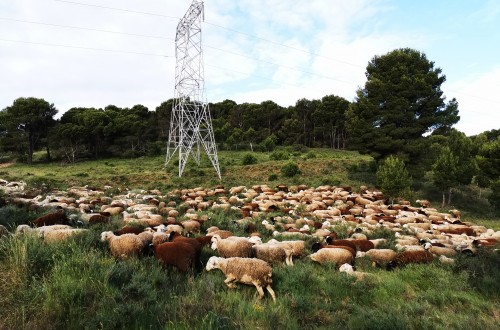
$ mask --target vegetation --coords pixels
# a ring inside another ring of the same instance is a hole
[[[396,197],[408,196],[412,184],[412,180],[406,169],[403,161],[390,155],[378,169],[376,174],[379,185],[386,195],[393,202]]]

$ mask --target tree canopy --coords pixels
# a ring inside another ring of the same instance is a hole
[[[346,117],[349,135],[350,147],[371,155],[376,159],[381,159],[392,154],[398,154],[409,159],[418,156],[417,148],[412,148],[412,144],[422,138],[425,134],[437,129],[449,128],[459,120],[457,100],[453,99],[446,104],[440,87],[446,79],[439,68],[434,68],[434,62],[428,60],[424,54],[410,48],[398,49],[381,56],[375,56],[368,64],[366,72],[367,81],[364,88],[358,90],[356,99],[348,111]]]

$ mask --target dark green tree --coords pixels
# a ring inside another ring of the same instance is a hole
[[[448,194],[448,204],[452,203],[451,202],[452,188],[457,186],[459,182],[458,174],[459,172],[459,162],[458,157],[456,157],[448,146],[442,148],[441,152],[432,167],[432,179],[434,184],[441,190],[442,194],[442,208],[446,203],[446,194]]]
[[[33,160],[33,154],[36,149],[44,141],[49,161],[50,159],[50,150],[46,139],[50,128],[54,126],[56,122],[54,118],[58,111],[53,105],[42,99],[32,97],[26,98],[21,97],[15,100],[12,105],[3,110],[2,118],[4,129],[4,138],[11,141],[4,144],[9,146],[21,156],[26,155],[27,162],[31,164]]]
[[[457,103],[454,98],[446,104],[441,87],[446,78],[442,73],[441,68],[434,68],[434,62],[428,60],[424,54],[412,49],[407,48],[395,50],[382,56],[375,56],[368,64],[366,73],[367,81],[364,88],[358,90],[356,99],[348,111],[346,116],[350,147],[364,153],[368,153],[378,160],[392,154],[398,154],[407,158],[411,161],[416,161],[419,154],[415,152],[418,148],[410,148],[417,140],[422,139],[425,134],[444,127],[450,127],[459,120]]]
[[[410,191],[412,183],[412,179],[405,167],[404,161],[394,156],[389,156],[378,168],[376,175],[377,177],[377,181],[382,191],[387,197],[391,199],[391,203],[393,203],[394,199],[398,197],[402,197]]]

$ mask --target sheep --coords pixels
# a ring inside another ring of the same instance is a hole
[[[326,245],[319,243],[321,242],[316,242],[311,246],[311,250],[313,253],[319,251],[320,249],[327,248],[341,248],[346,250],[350,252],[353,256],[354,257],[356,257],[356,250],[348,246],[336,245]]]
[[[342,264],[347,263],[352,264],[354,260],[353,255],[348,250],[341,248],[328,248],[324,249],[321,249],[314,253],[309,256],[312,260],[321,264],[329,263],[334,262],[338,266]]]
[[[87,229],[71,228],[68,228],[64,229],[59,229],[44,231],[41,232],[41,235],[45,242],[50,243],[58,242],[80,233],[87,232]]]
[[[99,214],[95,214],[91,216],[90,217],[88,221],[89,225],[98,224],[106,224],[110,222],[110,217]]]
[[[247,238],[239,237],[230,237],[223,239],[217,234],[212,237],[212,243],[211,248],[218,251],[219,255],[226,258],[233,257],[242,257],[251,258],[253,255],[253,248],[252,250],[253,243],[249,242]]]
[[[280,245],[286,249],[290,249],[291,251],[291,256],[294,257],[301,257],[304,255],[305,251],[305,242],[301,240],[287,241],[277,241],[276,239],[272,239],[267,242],[267,243]],[[291,257],[289,261],[291,266],[292,264],[293,266],[293,261]]]
[[[186,234],[191,233],[189,234],[195,233],[199,233],[201,225],[200,222],[199,222],[195,220],[185,220],[187,221],[182,221],[181,224],[183,227]]]
[[[394,259],[389,262],[386,266],[387,270],[391,270],[399,266],[403,266],[410,263],[429,263],[433,261],[433,255],[429,250],[418,251],[414,250],[414,251],[409,250],[407,251],[399,252]]]
[[[115,236],[112,231],[101,232],[101,242],[107,241],[109,242],[109,246],[111,253],[115,258],[124,259],[141,254],[146,246],[146,241],[137,235],[133,234],[124,234],[120,236]]]
[[[255,257],[270,263],[284,263],[287,265],[294,265],[291,261],[291,257],[292,253],[291,249],[286,249],[279,245],[266,243],[267,244],[257,244],[252,247]]]
[[[370,258],[374,266],[381,266],[382,264],[386,264],[390,262],[395,258],[397,254],[398,253],[393,250],[389,249],[372,249],[370,250],[365,252],[359,251],[356,255],[356,257],[363,257],[365,256]]]
[[[114,232],[115,235],[118,236],[125,234],[138,234],[144,231],[144,227],[142,226],[135,226],[125,225],[125,226],[121,228],[121,229]]]
[[[424,249],[428,250],[429,251],[433,254],[437,256],[440,256],[453,257],[457,255],[457,251],[454,249],[449,247],[445,247],[435,246],[431,243],[428,242],[424,244]]]
[[[229,231],[225,230],[221,230],[217,227],[214,226],[207,229],[207,235],[211,236],[218,235],[222,238],[227,238],[234,235],[233,234],[233,233]]]
[[[441,255],[439,258],[440,263],[447,265],[453,265],[455,263],[455,259],[450,258],[444,255]]]
[[[154,246],[150,245],[153,249],[153,251],[155,258],[162,262],[163,266],[172,266],[183,272],[189,272],[194,270],[196,262],[197,257],[197,253],[195,248],[191,244],[181,241],[177,241],[175,242],[167,242]]]
[[[195,261],[199,261],[200,255],[201,255],[202,245],[199,241],[194,238],[185,237],[180,234],[177,232],[173,232],[169,234],[169,236],[168,241],[173,242],[184,242],[188,244],[192,245],[196,252],[196,257]]]
[[[226,258],[228,259],[213,256],[207,261],[206,270],[209,271],[215,268],[219,269],[225,274],[226,278],[224,282],[229,288],[236,288],[234,282],[238,282],[249,285],[254,285],[256,288],[261,300],[264,296],[264,292],[263,288],[265,287],[275,302],[276,300],[276,296],[271,286],[272,284],[272,269],[267,262],[256,258]]]
[[[343,272],[351,276],[357,277],[355,278],[358,280],[363,280],[365,277],[372,276],[372,274],[361,272],[354,270],[354,267],[348,263],[343,263],[339,268],[339,272]]]
[[[331,240],[328,237],[326,241],[328,245],[337,245],[348,246],[358,251],[362,251],[365,252],[369,250],[374,248],[374,244],[370,241],[369,240],[353,239]]]
[[[64,212],[65,211],[58,211],[56,212],[50,213],[40,217],[34,220],[32,223],[34,227],[38,227],[51,225],[60,224],[69,225],[70,221]]]

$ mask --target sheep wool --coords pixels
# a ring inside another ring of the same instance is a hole
[[[336,265],[340,265],[346,263],[352,264],[354,259],[352,254],[348,250],[341,248],[328,248],[324,249],[321,249],[314,253],[310,255],[310,259],[321,264],[330,263],[336,263]]]
[[[228,259],[213,256],[207,261],[206,270],[209,271],[215,268],[220,269],[226,276],[226,280],[223,282],[230,288],[236,288],[234,282],[238,282],[249,285],[254,285],[258,292],[260,300],[264,297],[264,293],[263,288],[265,287],[275,302],[276,298],[275,293],[271,287],[272,281],[272,269],[267,262],[256,258],[226,258]]]
[[[214,250],[217,250],[220,256],[225,258],[236,257],[248,258],[252,257],[253,253],[253,244],[245,238],[241,238],[231,237],[223,239],[217,234],[212,237],[212,244],[211,248]]]
[[[110,250],[112,255],[116,258],[122,259],[126,259],[130,257],[139,255],[144,249],[146,245],[144,240],[140,237],[134,234],[124,234],[120,236],[115,236],[112,231],[109,231],[101,233],[101,241],[108,241]]]
[[[278,245],[268,244],[259,244],[253,246],[254,253],[256,258],[266,261],[272,264],[275,263],[286,263],[287,265],[293,265],[293,263],[291,264],[291,250],[288,249],[286,250],[282,247]]]

